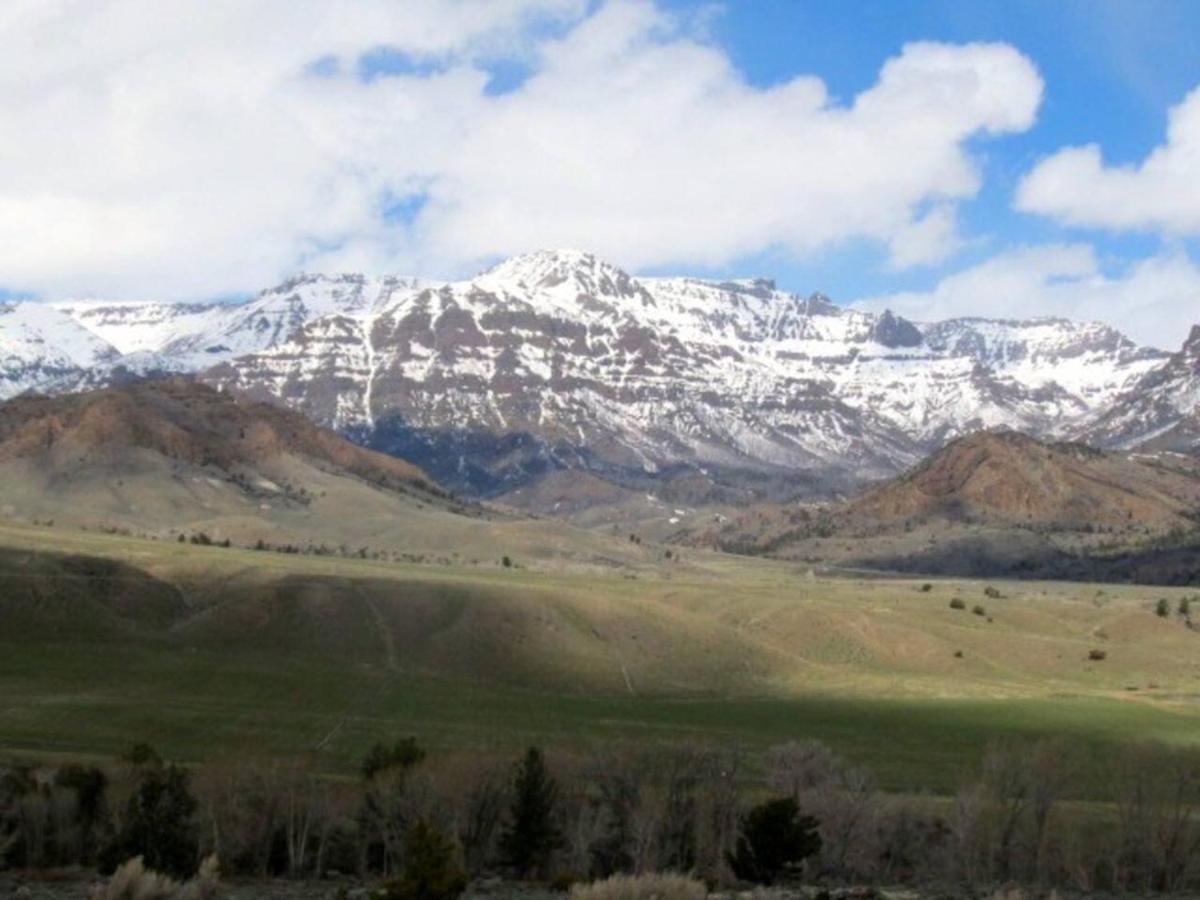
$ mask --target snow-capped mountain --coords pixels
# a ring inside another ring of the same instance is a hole
[[[190,304],[70,302],[35,308],[75,336],[88,335],[97,349],[92,356],[30,369],[0,382],[5,393],[100,383],[117,371],[196,371],[211,383],[286,404],[371,446],[409,457],[452,486],[485,494],[502,493],[549,470],[579,468],[625,483],[661,480],[682,472],[702,472],[714,482],[745,487],[781,479],[837,486],[894,473],[958,434],[1001,425],[1043,436],[1076,435],[1173,364],[1175,357],[1136,345],[1108,326],[1051,319],[1031,321],[958,320],[929,324],[838,306],[817,293],[809,298],[779,291],[767,280],[719,282],[688,278],[636,278],[584,252],[544,251],[513,258],[468,281],[444,283],[315,275],[295,278],[241,304]],[[34,316],[23,303],[7,314]]]
[[[117,359],[121,352],[95,333],[77,322],[67,313],[46,305],[28,303],[0,303],[0,398],[11,396],[51,381],[79,376],[90,369],[102,366]]]
[[[1200,448],[1200,326],[1195,326],[1180,352],[1169,357],[1166,362],[1148,372],[1093,422],[1089,423],[1083,435],[1086,439],[1104,446],[1123,448],[1143,448],[1190,452]]]

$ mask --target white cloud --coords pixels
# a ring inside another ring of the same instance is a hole
[[[914,220],[910,226],[893,235],[889,242],[892,267],[898,269],[940,262],[954,253],[962,243],[958,236],[957,218],[953,204],[943,203],[931,209],[924,215]]]
[[[1104,275],[1092,246],[1078,243],[1019,248],[942,279],[931,291],[895,293],[857,301],[854,305],[877,310],[889,309],[916,322],[971,316],[1010,319],[1052,316],[1084,321],[1101,321],[1115,326],[1137,342],[1166,349],[1178,349],[1196,320],[1200,302],[1200,269],[1182,252],[1168,253],[1137,262],[1118,275]]]
[[[1170,110],[1166,142],[1154,150],[1139,165],[1105,166],[1098,145],[1066,148],[1039,162],[1020,184],[1015,201],[1018,209],[1050,216],[1065,224],[1114,229],[1158,231],[1175,236],[1200,235],[1200,88],[1195,89],[1177,106]]]
[[[1028,59],[1004,44],[911,44],[883,66],[878,82],[847,105],[832,101],[819,78],[800,78],[765,90],[751,86],[697,28],[644,1],[612,0],[590,14],[585,0],[200,0],[165,4],[146,0],[8,0],[0,15],[0,286],[58,294],[197,296],[256,288],[300,268],[451,273],[500,255],[551,245],[583,245],[628,266],[718,264],[770,247],[804,255],[851,238],[874,238],[890,248],[895,267],[939,261],[958,246],[954,206],[979,190],[980,170],[963,145],[973,137],[1028,129],[1040,102],[1042,81]],[[383,45],[437,63],[433,70],[362,81],[356,60]],[[530,63],[532,77],[507,94],[490,95],[485,60],[515,56]],[[411,223],[386,216],[389,202],[423,191],[425,204]],[[558,38],[528,26],[539,15],[564,23]]]

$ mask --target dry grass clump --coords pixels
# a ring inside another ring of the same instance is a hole
[[[146,868],[141,856],[128,861],[117,869],[107,883],[98,886],[90,893],[90,900],[209,900],[216,897],[219,878],[218,862],[215,856],[209,856],[201,864],[195,878],[185,883],[176,882],[168,876]]]
[[[701,882],[683,875],[668,873],[657,873],[640,875],[617,875],[588,884],[577,884],[570,890],[570,900],[706,900],[708,893],[706,886]]]

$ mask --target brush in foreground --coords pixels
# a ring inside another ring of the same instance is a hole
[[[578,884],[572,887],[569,900],[705,900],[708,893],[704,883],[683,875],[664,873],[637,875],[617,875],[588,884]]]
[[[107,883],[98,886],[90,893],[90,900],[210,900],[216,896],[218,883],[218,863],[215,856],[209,856],[201,864],[196,876],[186,883],[179,883],[166,875],[146,868],[142,857],[138,856],[126,862],[116,870]]]

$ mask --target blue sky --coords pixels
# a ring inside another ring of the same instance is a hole
[[[1162,142],[1169,109],[1200,84],[1200,3],[1183,0],[955,0],[948,2],[873,0],[845,3],[792,0],[751,0],[720,5],[709,20],[713,40],[725,48],[745,76],[757,85],[776,84],[801,74],[818,74],[837,97],[851,98],[876,80],[880,63],[908,42],[932,40],[956,43],[1001,41],[1016,47],[1036,64],[1047,86],[1036,124],[1028,131],[976,143],[986,174],[979,196],[961,207],[966,230],[982,243],[949,264],[902,273],[888,270],[881,249],[866,242],[799,263],[778,252],[716,270],[727,275],[759,265],[791,290],[817,289],[844,299],[926,288],[968,260],[979,260],[1003,247],[1085,238],[1097,246],[1104,266],[1115,269],[1157,251],[1164,241],[1156,234],[1064,228],[1042,217],[1013,211],[1013,196],[1020,179],[1038,159],[1064,146],[1099,143],[1111,164],[1137,163]],[[673,0],[666,5],[681,11],[696,10],[701,3]],[[1193,254],[1198,246],[1193,238],[1184,242]],[[1197,295],[1195,320],[1200,322],[1200,299]]]
[[[0,132],[21,138],[0,143],[0,297],[120,296],[189,299],[248,295],[298,271],[358,271],[462,278],[502,257],[551,245],[587,248],[638,274],[773,275],[784,288],[926,319],[956,315],[1085,317],[1107,321],[1146,343],[1175,346],[1200,316],[1200,5],[1179,0],[1027,0],[932,2],[909,0],[741,0],[719,3],[678,0],[318,0],[300,7],[260,0],[228,6],[197,1],[98,0],[74,11],[32,3],[0,24],[9,64],[0,68]]]

